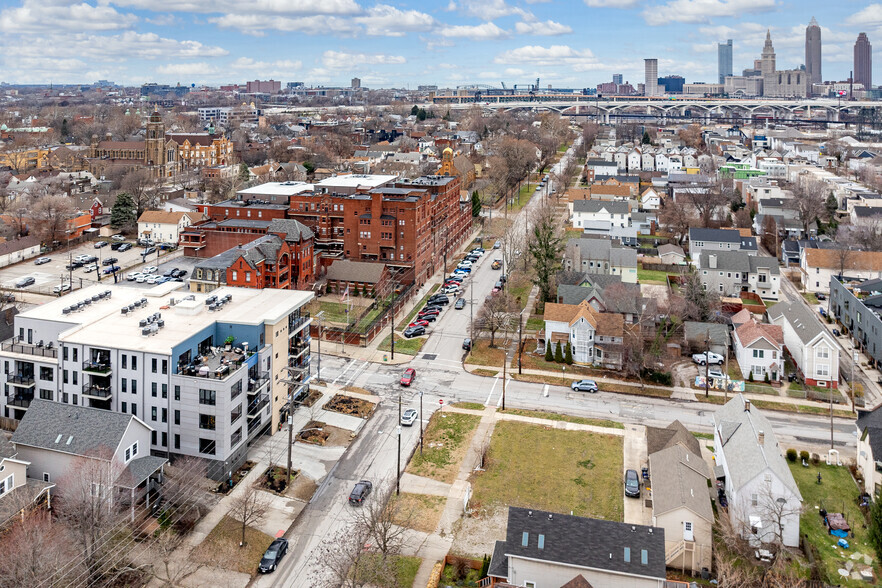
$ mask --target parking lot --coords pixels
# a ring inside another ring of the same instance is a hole
[[[147,257],[146,264],[142,254],[146,249],[128,240],[134,247],[127,251],[122,252],[111,250],[110,244],[100,248],[94,248],[97,240],[70,247],[40,256],[49,258],[50,262],[39,265],[35,264],[36,258],[0,269],[0,287],[10,289],[47,294],[51,294],[53,288],[61,284],[71,282],[74,288],[84,287],[99,281],[114,281],[114,276],[102,273],[110,266],[102,265],[103,261],[110,257],[118,258],[114,265],[120,267],[117,279],[124,283],[124,274],[144,265],[158,265],[170,257],[181,258],[181,251],[162,251],[158,249]],[[79,255],[93,255],[98,257],[98,272],[87,272],[85,267],[68,270],[66,266]],[[26,277],[34,277],[34,284],[23,288],[17,288],[15,283]]]

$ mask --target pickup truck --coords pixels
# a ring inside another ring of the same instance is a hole
[[[701,365],[712,364],[710,365],[718,364],[722,364],[725,360],[724,356],[711,352],[706,353],[696,354],[692,354],[692,361],[697,364]]]

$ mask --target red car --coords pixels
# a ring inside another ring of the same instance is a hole
[[[438,316],[440,313],[440,311],[436,309],[423,309],[417,314],[420,315],[433,315]]]
[[[410,386],[415,378],[415,369],[409,367],[404,373],[400,380],[400,384],[404,386]]]
[[[407,326],[410,327],[419,326],[428,327],[430,323],[426,320],[422,319],[417,319],[412,322]]]

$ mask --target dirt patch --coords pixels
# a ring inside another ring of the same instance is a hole
[[[325,425],[323,430],[329,434],[324,444],[326,446],[339,446],[344,447],[348,446],[352,438],[352,432],[348,430],[329,425]]]
[[[447,497],[407,493],[402,493],[390,502],[389,507],[393,509],[393,520],[396,524],[427,533],[434,533],[446,505]]]
[[[302,401],[301,406],[310,407],[314,405],[317,401],[321,399],[323,395],[321,391],[317,389],[313,388],[308,396]]]
[[[246,461],[243,465],[232,474],[231,478],[223,481],[217,485],[215,492],[222,494],[226,494],[236,486],[240,480],[247,476],[256,463],[252,461]]]
[[[309,501],[317,489],[318,486],[316,482],[310,478],[304,475],[298,475],[292,482],[288,489],[286,495],[292,497],[305,501]]]
[[[375,403],[365,400],[348,396],[337,394],[324,405],[324,409],[348,415],[366,418],[370,416],[376,407]]]
[[[326,430],[328,426],[323,422],[311,420],[296,434],[296,441],[317,445],[325,445],[330,436],[330,432]]]
[[[479,559],[485,555],[492,554],[496,540],[504,540],[506,536],[507,522],[507,507],[499,507],[488,510],[478,507],[457,521],[453,526],[454,538],[450,553]]]
[[[276,466],[272,466],[264,472],[260,479],[260,488],[277,494],[284,495],[287,485],[287,468]],[[300,473],[295,470],[291,474],[292,481]]]
[[[376,396],[377,394],[370,390],[361,387],[355,386],[343,386],[342,390],[349,392],[361,394],[371,396]]]

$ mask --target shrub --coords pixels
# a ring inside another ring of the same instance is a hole
[[[750,382],[754,382],[754,378],[752,370],[750,373],[749,371],[748,381]]]
[[[820,455],[816,453],[812,453],[811,456],[811,461],[813,465],[818,465],[820,461]]]
[[[786,454],[787,459],[791,462],[795,462],[797,458],[797,452],[794,448],[791,448],[787,449]]]
[[[567,365],[572,365],[573,363],[572,347],[569,341],[566,345],[565,356],[565,361]]]
[[[799,452],[799,456],[801,461],[805,461],[808,462],[810,458],[810,455],[808,451],[803,450]]]
[[[555,362],[560,363],[564,362],[564,358],[562,348],[560,342],[558,342],[555,350],[554,357]]]
[[[552,345],[550,341],[546,341],[545,358],[546,361],[551,362],[554,360],[554,355],[552,349]]]
[[[768,384],[770,383],[770,376],[768,372],[766,372],[764,377],[764,381],[767,385]]]

